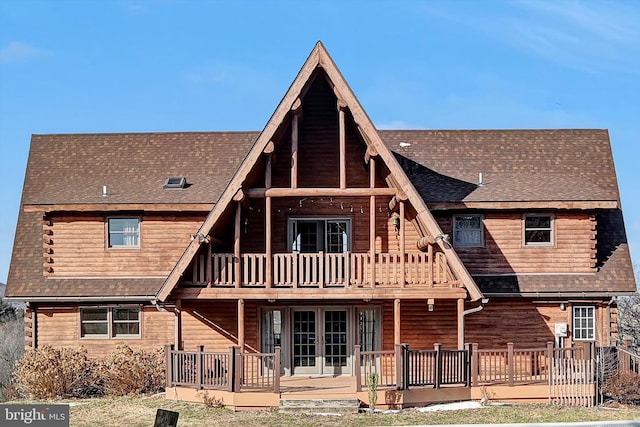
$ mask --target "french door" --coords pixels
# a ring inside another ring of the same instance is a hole
[[[350,308],[327,308],[301,309],[294,309],[292,315],[292,370],[294,374],[351,374],[351,360],[349,348],[353,347],[349,326]]]

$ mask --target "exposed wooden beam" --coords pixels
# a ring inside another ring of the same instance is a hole
[[[293,114],[292,118],[291,151],[291,188],[297,188],[298,166],[298,138],[299,134],[298,130],[299,120],[299,114]]]
[[[395,195],[391,198],[391,199],[388,204],[388,207],[391,212],[393,212],[399,208],[398,200]]]
[[[175,313],[174,330],[174,345],[176,350],[182,350],[182,319],[181,315],[182,311],[181,306],[181,299],[177,298],[175,302],[174,315]]]
[[[268,196],[273,197],[323,197],[365,197],[373,195],[378,196],[392,196],[396,194],[397,190],[393,188],[384,187],[382,188],[348,188],[344,189],[336,188],[273,188],[269,189],[263,188],[257,188],[247,189],[245,192],[249,198],[263,198]]]
[[[345,189],[347,185],[346,180],[346,141],[345,118],[345,107],[342,107],[338,101],[339,127],[339,165],[340,187],[341,189]]]
[[[401,300],[397,298],[394,301],[394,315],[393,319],[394,323],[394,345],[398,345],[401,344]]]
[[[235,287],[240,289],[241,283],[241,262],[240,264],[241,248],[240,244],[241,240],[241,210],[242,208],[240,204],[237,204],[236,207],[234,230],[235,237],[234,242],[235,271]]]
[[[240,351],[244,351],[245,345],[245,320],[244,299],[238,299],[237,304],[237,317],[238,339],[238,346],[240,347]]]
[[[369,233],[370,249],[369,247],[370,257],[370,274],[371,288],[375,288],[376,280],[376,204],[376,198],[374,194],[370,194],[370,202]],[[376,163],[374,159],[372,159],[369,165],[369,182],[370,186],[369,190],[371,193],[375,189]]]
[[[233,198],[233,201],[238,202],[242,202],[246,199],[246,195],[242,189],[239,189],[235,194]]]
[[[465,305],[464,302],[465,301],[462,297],[457,300],[457,326],[458,346],[458,350],[464,349],[464,329],[465,331],[464,324],[464,316],[463,314]]]
[[[265,147],[263,151],[263,154],[270,156],[275,152],[275,143],[272,141],[274,140],[270,140]]]
[[[214,203],[197,203],[185,204],[177,203],[173,204],[163,203],[116,203],[112,204],[104,203],[61,204],[27,204],[23,205],[23,212],[50,212],[63,211],[86,212],[121,211],[152,211],[156,212],[160,211],[173,212],[208,212],[214,207]]]
[[[405,243],[405,202],[401,201],[400,204],[400,226],[399,233],[400,255],[400,271],[404,273],[405,271],[405,250],[406,252]],[[401,288],[405,288],[405,275],[400,273],[400,284]]]
[[[429,235],[428,235],[421,238],[416,242],[416,246],[419,250],[423,252],[427,250],[428,250],[429,246],[435,244],[435,240],[433,236]]]
[[[378,152],[377,151],[373,146],[369,146],[366,151],[365,154],[364,159],[365,163],[369,163],[369,162],[372,157],[376,157],[378,156]]]
[[[283,301],[295,299],[320,300],[324,301],[339,300],[377,300],[398,298],[416,300],[422,300],[426,298],[445,299],[465,298],[468,292],[463,288],[449,288],[407,287],[403,289],[378,287],[374,289],[368,288],[308,288],[274,287],[269,289],[265,288],[247,287],[238,288],[214,287],[210,288],[201,287],[178,288],[173,292],[178,298],[188,299],[213,300],[218,299],[241,298],[245,300],[278,300]]]
[[[291,111],[297,114],[299,112],[302,107],[302,102],[300,97],[297,97],[291,107]]]
[[[272,285],[273,279],[273,270],[272,241],[273,237],[272,230],[272,201],[271,197],[266,197],[265,202],[265,231],[266,253],[266,282],[265,286],[269,289]]]

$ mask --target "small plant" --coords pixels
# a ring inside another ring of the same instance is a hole
[[[368,392],[369,406],[369,410],[372,415],[374,413],[377,401],[377,391],[378,387],[379,375],[377,372],[372,372],[367,375],[366,380]]]
[[[486,386],[481,386],[480,389],[481,395],[480,404],[484,406],[484,405],[488,405],[490,401],[494,398],[495,398],[495,393],[489,390],[490,389]]]
[[[214,396],[209,395],[209,391],[202,391],[198,393],[202,400],[205,406],[209,408],[216,408],[216,409],[224,407],[224,403],[222,398],[219,399]]]

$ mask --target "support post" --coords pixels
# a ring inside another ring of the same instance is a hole
[[[236,207],[235,222],[234,226],[235,226],[234,254],[234,263],[235,285],[236,289],[241,287],[241,247],[240,243],[241,235],[241,204],[237,203]]]
[[[338,101],[339,119],[339,158],[340,180],[340,188],[345,190],[346,186],[346,149],[345,112],[344,110],[346,106],[341,105],[340,101]]]
[[[405,369],[406,361],[404,357],[404,346],[396,343],[394,346],[395,354],[395,370],[396,386],[397,390],[404,390],[406,385],[405,382]]]
[[[232,345],[229,349],[228,363],[229,365],[227,371],[227,382],[228,392],[235,392],[235,361],[236,347]]]
[[[239,298],[237,305],[238,333],[238,346],[240,347],[240,351],[243,352],[245,345],[245,321],[244,300]]]
[[[478,347],[478,343],[473,343],[471,347],[472,348],[471,359],[471,386],[478,386],[478,372],[479,374],[478,366],[479,360]]]
[[[174,345],[176,350],[182,350],[182,326],[181,311],[182,313],[181,306],[181,299],[177,299],[175,303],[174,314],[175,314],[174,327]]]
[[[299,113],[294,111],[292,118],[291,148],[291,188],[297,188],[298,166],[298,142],[299,133],[298,129],[299,123]]]
[[[401,344],[401,324],[400,326],[401,318],[401,306],[400,299],[395,299],[394,302],[394,344]]]
[[[212,285],[212,243],[208,241],[207,246],[207,250],[206,271],[206,285],[209,289]]]
[[[370,197],[370,216],[369,220],[370,234],[369,238],[370,240],[370,280],[371,288],[375,288],[376,282],[376,229],[376,220],[375,209],[376,197],[372,194]],[[376,163],[374,158],[371,158],[369,165],[370,178],[369,176],[370,184],[370,189],[375,188],[375,167]]]
[[[242,364],[242,351],[239,347],[235,347],[234,358],[234,374],[233,383],[234,381],[233,390],[235,392],[241,392],[242,376],[242,371],[243,373]]]
[[[198,350],[196,355],[196,373],[195,371],[196,377],[196,389],[199,389],[198,390],[202,389],[202,380],[203,376],[202,371],[202,361],[203,357],[202,356],[203,346],[198,346]]]
[[[272,200],[270,196],[265,197],[265,231],[266,253],[266,288],[271,288],[273,284],[273,268],[272,233]],[[266,160],[265,175],[265,188],[270,189],[272,185],[272,156],[268,156]]]
[[[465,327],[464,322],[465,321],[464,314],[464,307],[465,307],[463,298],[457,298],[457,313],[458,323],[457,327],[458,345],[458,350],[462,350],[464,347],[465,336],[464,338],[465,331]]]
[[[511,343],[507,343],[508,350],[507,359],[507,365],[508,385],[513,387],[514,383],[514,375],[515,371],[514,366],[514,344],[510,342]]]
[[[546,367],[547,373],[550,381],[553,379],[551,378],[553,374],[552,370],[554,355],[554,342],[548,340],[547,345],[547,353],[546,358],[547,356]]]
[[[442,381],[442,352],[441,350],[442,344],[438,343],[434,343],[434,349],[436,353],[435,358],[435,363],[434,388],[439,389]]]
[[[164,346],[165,356],[165,363],[166,383],[166,387],[171,387],[173,380],[173,370],[172,357],[173,345],[168,344]]]
[[[400,200],[400,227],[399,231],[400,259],[400,287],[404,289],[406,281],[405,278],[406,274],[405,269],[405,210],[405,202]]]
[[[271,197],[266,197],[265,202],[265,227],[266,249],[266,288],[271,288],[273,284],[273,261],[272,238],[272,202]]]
[[[356,392],[362,392],[361,376],[362,378],[361,369],[361,349],[360,345],[354,345],[354,361],[356,388]],[[365,373],[366,375],[366,370]]]
[[[465,387],[470,387],[472,383],[472,367],[473,351],[473,347],[469,342],[464,345],[465,354],[466,354],[464,366],[465,372]]]
[[[274,393],[280,393],[280,376],[281,368],[280,370],[281,362],[281,347],[276,345],[275,349],[274,364]]]

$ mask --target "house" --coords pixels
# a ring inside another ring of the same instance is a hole
[[[636,292],[607,130],[377,130],[321,43],[317,43],[262,132],[226,132],[33,135],[8,282],[7,297],[28,302],[27,345],[85,346],[92,355],[102,355],[122,341],[137,349],[173,345],[176,352],[201,350],[226,355],[231,347],[244,354],[278,354],[274,376],[353,376],[366,352],[394,352],[398,348],[463,350],[468,342],[481,349],[502,348],[574,348],[590,342],[604,347],[616,342],[616,297]]]

